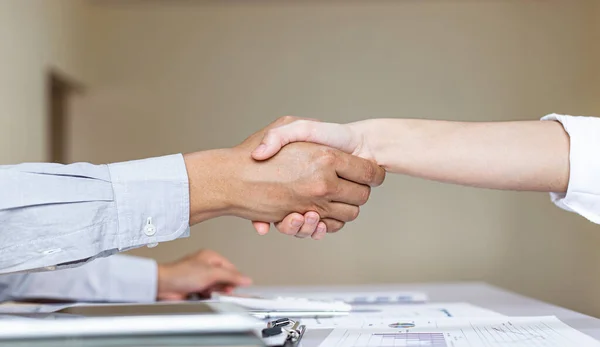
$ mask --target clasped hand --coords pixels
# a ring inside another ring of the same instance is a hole
[[[290,235],[320,239],[328,232],[335,232],[341,229],[345,223],[356,219],[359,213],[359,207],[367,202],[371,187],[379,186],[384,181],[385,171],[374,162],[327,146],[303,142],[293,143],[283,147],[287,143],[282,143],[263,160],[259,161],[250,156],[264,140],[269,131],[299,120],[294,117],[283,117],[253,135],[234,149],[243,153],[239,175],[239,192],[244,195],[248,208],[238,211],[236,215],[252,220],[255,228],[259,234],[266,234],[272,221],[280,232]]]

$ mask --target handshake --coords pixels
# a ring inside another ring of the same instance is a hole
[[[312,127],[316,122],[303,120],[293,117],[283,117],[253,135],[234,148],[191,153],[184,156],[190,184],[190,225],[219,216],[235,216],[250,220],[259,234],[267,234],[272,222],[280,232],[302,238],[310,236],[314,239],[322,239],[326,234],[338,231],[348,222],[357,218],[360,206],[367,202],[371,188],[382,184],[386,172],[368,156],[368,148],[361,144],[357,134],[342,125],[322,123],[320,127]]]

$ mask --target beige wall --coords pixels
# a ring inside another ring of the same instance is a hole
[[[593,55],[596,62],[600,61],[600,45],[596,43],[600,41],[600,19],[600,2],[595,2],[595,11],[592,12],[592,15],[597,19],[594,22],[593,39],[591,45],[593,51]],[[596,88],[593,94],[594,103],[595,107],[600,108],[600,93],[597,91],[600,90],[600,68],[596,68],[594,76],[595,76]]]
[[[426,117],[461,120],[535,119],[547,113],[600,114],[597,60],[593,1],[296,1],[280,2],[255,0],[227,2],[173,2],[169,5],[107,2],[94,4],[86,59],[95,74],[89,78],[95,91],[79,108],[73,127],[77,134],[71,158],[104,162],[232,145],[279,115],[292,114],[342,122],[373,117]],[[225,254],[261,284],[334,283],[482,280],[599,316],[600,304],[595,295],[600,291],[600,228],[552,206],[546,195],[478,190],[439,184],[391,175],[363,210],[361,217],[342,232],[319,242],[303,241],[279,235],[256,236],[247,222],[224,217],[193,228],[192,238],[134,252],[167,261],[200,247],[213,248]]]
[[[60,1],[32,0],[1,0],[0,5],[0,99],[0,164],[46,160],[46,74],[49,68],[56,68],[77,79],[84,76],[80,56],[82,25],[85,18],[84,3],[78,0]]]

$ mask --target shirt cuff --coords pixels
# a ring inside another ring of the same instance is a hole
[[[108,164],[118,216],[118,250],[125,250],[145,245],[154,246],[158,243],[176,239],[187,234],[189,226],[189,184],[186,169],[182,154],[113,164]]]
[[[127,256],[115,256],[107,259],[113,260],[110,264],[109,271],[104,274],[109,285],[108,297],[106,301],[111,302],[155,302],[157,297],[158,275],[158,265],[154,260],[146,258]]]
[[[541,119],[560,122],[570,137],[570,174],[568,187],[566,193],[551,193],[551,199],[558,207],[578,214],[595,223],[600,224],[600,160],[596,158],[600,145],[600,118],[592,117],[578,117],[555,114],[550,114]]]

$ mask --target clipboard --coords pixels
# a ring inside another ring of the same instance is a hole
[[[297,347],[300,343],[306,330],[306,326],[300,324],[300,322],[285,318],[272,321],[267,323],[267,328],[263,329],[261,332],[263,340],[268,347]]]

